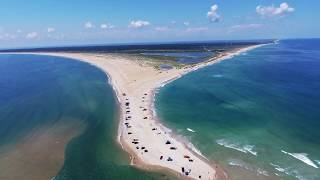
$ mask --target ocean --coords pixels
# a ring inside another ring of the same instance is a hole
[[[186,137],[203,154],[211,160],[218,162],[223,166],[233,179],[302,179],[315,180],[320,178],[320,75],[320,39],[300,39],[298,40],[282,40],[274,44],[267,45],[191,73],[166,85],[159,90],[156,97],[156,111],[162,122],[172,129],[176,134]]]
[[[301,39],[299,40],[282,40],[275,44],[270,44],[188,74],[170,83],[159,89],[155,98],[156,112],[162,122],[178,135],[188,139],[197,150],[210,159],[221,164],[231,177],[236,180],[265,179],[304,179],[311,180],[320,179],[320,110],[320,39]],[[116,98],[105,74],[97,68],[85,63],[64,58],[34,55],[10,55],[0,54],[0,180],[29,179],[82,180],[93,179],[170,179],[175,178],[160,172],[154,173],[140,170],[131,166],[129,157],[116,142],[118,122],[118,111]],[[153,53],[153,55],[174,56],[187,65],[200,61],[209,54],[197,52],[206,49],[225,49],[231,43],[225,42],[219,45],[199,43],[191,44],[149,45],[102,47],[83,47],[52,49],[63,51],[116,52]],[[174,47],[174,52],[170,51]]]
[[[7,180],[14,180],[18,179],[33,180],[53,179],[57,180],[120,179],[148,179],[171,178],[163,173],[152,173],[140,170],[129,165],[130,161],[127,153],[123,151],[116,141],[118,122],[118,110],[113,88],[109,85],[107,76],[97,68],[82,62],[63,58],[33,55],[2,55],[0,57],[0,179]]]

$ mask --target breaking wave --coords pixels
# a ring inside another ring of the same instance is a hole
[[[280,151],[283,153],[289,155],[305,163],[306,164],[315,168],[319,168],[312,160],[307,157],[309,155],[305,153],[290,153],[283,150]]]
[[[183,142],[187,147],[200,156],[202,156],[202,157],[207,159],[201,152],[201,151],[194,146],[191,141],[191,139],[192,138],[181,135],[176,135],[175,137],[181,142]]]
[[[306,180],[311,178],[307,177],[306,177],[303,175],[296,169],[292,167],[288,167],[284,168],[279,165],[272,163],[269,164],[274,167],[274,169],[289,176],[292,176],[300,180]],[[278,176],[282,176],[280,174],[276,173],[274,173]]]
[[[186,129],[189,131],[195,133],[195,131],[193,129],[189,128]]]
[[[189,148],[196,153],[201,156],[204,157],[200,150],[195,147],[190,141],[187,145],[188,147]]]
[[[248,153],[253,154],[251,155],[257,156],[257,152],[255,151],[254,150],[255,146],[253,145],[245,145],[238,143],[234,143],[229,140],[223,139],[219,139],[221,140],[217,140],[216,143],[222,146],[236,150],[247,154]]]
[[[232,159],[230,160],[229,160],[228,164],[232,166],[236,166],[247,170],[253,172],[254,172],[261,175],[268,176],[269,176],[269,173],[266,171],[260,168],[255,167],[249,164],[244,162],[241,160],[236,159]]]

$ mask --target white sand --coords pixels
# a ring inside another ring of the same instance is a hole
[[[118,135],[118,140],[122,147],[131,154],[132,163],[140,167],[147,169],[167,169],[182,177],[188,177],[198,179],[200,175],[202,179],[227,179],[226,173],[217,165],[209,161],[186,146],[186,142],[179,141],[174,135],[157,120],[153,113],[154,93],[155,89],[173,80],[178,78],[187,73],[241,53],[252,49],[259,46],[250,46],[252,47],[243,48],[233,52],[225,54],[217,59],[191,67],[182,69],[158,70],[140,61],[133,60],[128,56],[121,56],[114,54],[72,53],[35,53],[40,54],[67,57],[83,61],[91,64],[101,69],[108,74],[111,83],[116,93],[121,109],[121,117]],[[182,173],[182,167],[188,172],[191,170],[188,176]],[[184,155],[189,156],[194,162],[189,162],[188,158],[185,158]],[[139,144],[132,144],[135,138]],[[132,116],[129,120],[125,120],[128,116]],[[167,161],[169,157],[172,158],[172,161]],[[171,144],[166,144],[166,141],[170,141]],[[170,149],[170,147],[175,147],[175,150]],[[159,160],[162,155],[163,159]],[[145,147],[144,151],[141,147]],[[125,105],[128,101],[128,106]]]

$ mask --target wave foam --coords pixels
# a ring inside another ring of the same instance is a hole
[[[224,139],[219,139],[221,140],[217,140],[216,143],[222,146],[236,150],[247,154],[248,153],[252,154],[253,155],[257,156],[257,152],[256,152],[252,150],[256,147],[253,145],[242,145],[238,143],[233,143],[228,140]]]
[[[276,164],[270,163],[270,165],[274,167],[274,169],[280,172],[284,173],[288,175],[290,175],[285,168],[283,168]]]
[[[161,124],[158,126],[161,126],[162,130],[166,132],[167,133],[172,133],[172,130],[171,129],[166,127]]]
[[[309,155],[305,153],[290,153],[283,150],[280,151],[283,153],[289,155],[305,163],[306,164],[315,168],[319,168],[312,160],[307,157]]]
[[[175,137],[179,138],[177,139],[184,143],[187,147],[200,156],[202,156],[202,157],[207,159],[205,156],[204,157],[200,150],[195,147],[191,142],[191,137],[181,136],[183,135],[179,135]]]
[[[249,164],[242,161],[243,160],[231,159],[228,164],[232,166],[236,166],[247,170],[253,172],[254,172],[261,175],[268,176],[269,176],[269,173],[266,171],[260,168],[256,168]]]
[[[232,166],[237,166],[248,170],[252,170],[250,167],[240,161],[240,160],[239,160],[234,159],[230,160],[228,164]]]
[[[186,129],[189,131],[195,133],[197,131],[192,130],[194,129],[188,128]]]
[[[244,145],[243,147],[245,151],[246,151],[256,156],[257,156],[257,152],[253,151],[253,150],[255,146],[253,145]]]
[[[269,164],[274,167],[274,169],[289,176],[292,176],[298,179],[299,180],[306,180],[311,178],[306,177],[299,172],[298,170],[293,168],[294,167],[288,167],[284,168],[279,165],[271,163]],[[276,173],[274,173],[278,176],[282,176],[280,174]]]
[[[201,156],[204,157],[200,150],[195,147],[190,141],[187,145],[188,147],[189,148],[196,153]]]

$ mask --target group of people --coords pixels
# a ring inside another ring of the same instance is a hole
[[[125,120],[124,124],[128,130],[127,133],[128,135],[132,135],[133,133],[128,129],[132,128],[132,127],[129,122],[132,118],[130,109],[130,103],[128,98],[127,98],[125,93],[123,93],[123,95],[125,98]],[[139,146],[139,139],[133,139],[131,143],[137,145],[136,148],[137,150],[141,150],[141,154],[149,152],[147,148],[144,146]],[[184,167],[182,167],[181,170],[182,174],[186,175],[186,176],[190,175],[191,171],[191,169],[188,169]],[[172,143],[168,140],[164,143],[167,145],[169,145],[170,150],[177,150],[177,147],[172,146]],[[191,157],[186,155],[183,157],[189,161],[189,162],[193,162],[193,159],[189,158]],[[140,109],[142,109],[142,113],[147,111],[146,107],[140,106]],[[169,162],[173,161],[173,158],[169,156],[165,160]],[[146,92],[142,98],[142,102],[145,102],[147,94]],[[155,131],[159,130],[155,127],[152,127],[151,130],[153,131]],[[160,157],[160,160],[164,160],[164,156],[162,154]],[[144,116],[143,119],[146,120],[148,119],[148,116]],[[199,175],[199,179],[201,179],[201,175]],[[156,134],[161,134],[161,132],[159,132]]]

